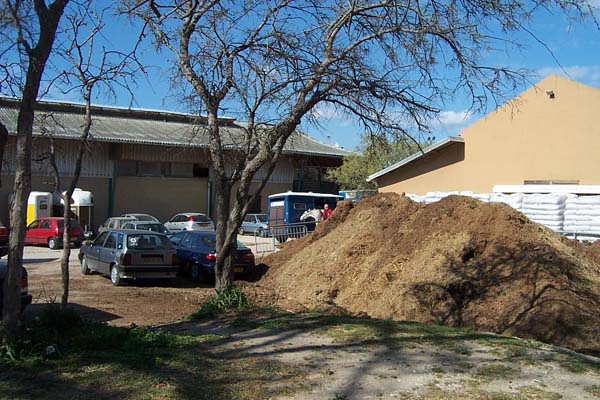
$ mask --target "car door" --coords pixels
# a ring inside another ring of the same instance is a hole
[[[117,249],[117,233],[113,231],[114,232],[109,232],[108,236],[103,246],[100,250],[99,263],[99,270],[101,273],[109,275],[111,270],[109,268],[111,264],[115,260],[115,256]]]
[[[25,244],[32,244],[36,243],[36,238],[39,234],[38,229],[40,224],[40,220],[35,220],[29,225],[28,226],[26,232],[25,240]]]
[[[52,225],[50,220],[42,220],[38,230],[39,234],[37,238],[37,243],[41,244],[45,244],[47,243],[49,238],[54,236],[56,235],[56,231],[52,229]]]
[[[242,225],[243,227],[244,233],[249,232],[254,232],[254,216],[252,215],[247,215],[244,220]]]
[[[87,261],[88,267],[96,271],[99,271],[99,261],[101,250],[105,241],[108,236],[109,232],[108,231],[104,231],[96,238],[92,244],[87,250],[85,254]]]
[[[178,251],[178,257],[180,253],[181,255],[183,265],[187,263],[194,258],[194,255],[192,245],[193,238],[194,234],[190,233],[186,233],[183,237],[179,244]]]
[[[184,228],[183,227],[182,221],[184,220],[184,216],[180,215],[176,215],[169,221],[169,225],[168,229],[172,231],[180,231]]]

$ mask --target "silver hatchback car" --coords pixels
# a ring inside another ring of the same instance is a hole
[[[187,231],[214,231],[214,224],[210,217],[205,214],[199,213],[182,213],[174,216],[168,221],[163,224],[170,232]]]
[[[87,275],[94,271],[109,276],[114,286],[122,285],[124,279],[172,279],[176,277],[178,270],[178,260],[175,249],[166,235],[156,232],[133,230],[107,230],[100,234],[93,243],[82,246],[79,255],[81,266],[81,274]]]

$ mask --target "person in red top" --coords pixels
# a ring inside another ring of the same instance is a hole
[[[333,210],[329,208],[329,206],[328,204],[324,204],[324,208],[321,213],[322,219],[323,220],[327,220],[331,215]]]

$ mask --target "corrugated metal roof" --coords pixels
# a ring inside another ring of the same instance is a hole
[[[461,137],[449,137],[426,148],[421,152],[418,152],[398,162],[371,175],[367,178],[367,182],[370,182],[386,174],[398,169],[407,164],[411,162],[421,158],[434,151],[440,150],[453,143],[464,143],[464,139]]]
[[[93,122],[91,133],[94,139],[101,142],[131,143],[168,146],[183,146],[207,148],[209,144],[203,117],[186,114],[136,109],[128,109],[104,107],[93,107]],[[34,125],[34,135],[42,135],[45,130],[52,132],[53,138],[76,139],[80,136],[84,108],[77,104],[52,102],[39,102]],[[300,132],[296,132],[288,141],[284,149],[284,153],[342,157],[349,153],[342,149],[322,143]],[[223,145],[233,149],[242,143],[244,130],[231,119],[220,119]],[[16,134],[18,103],[13,99],[0,97],[0,120],[7,128],[12,135]]]

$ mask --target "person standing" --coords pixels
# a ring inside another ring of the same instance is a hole
[[[324,208],[321,213],[322,219],[323,220],[327,220],[331,215],[333,210],[329,208],[329,206],[328,204],[324,204]]]

